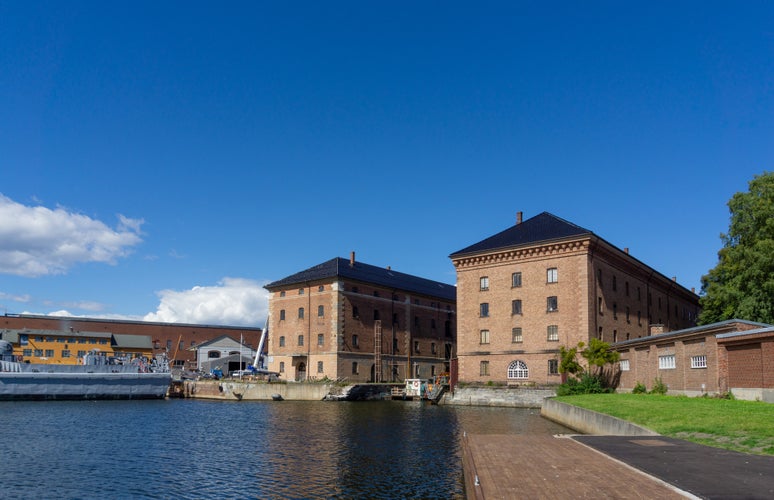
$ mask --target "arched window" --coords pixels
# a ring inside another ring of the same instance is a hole
[[[510,363],[508,367],[508,379],[528,379],[528,369],[526,364],[523,361],[517,360]]]

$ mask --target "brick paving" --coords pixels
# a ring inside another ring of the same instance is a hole
[[[516,499],[520,498],[541,499],[576,498],[661,499],[692,497],[690,495],[569,438],[540,435],[466,435],[463,439],[463,461],[467,499]]]

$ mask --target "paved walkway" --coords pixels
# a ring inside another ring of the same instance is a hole
[[[537,435],[467,435],[463,440],[463,459],[465,475],[466,494],[469,499],[568,498],[616,498],[625,499],[678,498],[721,498],[774,499],[774,457],[749,455],[712,448],[666,437],[588,436],[557,437]]]
[[[701,445],[677,439],[660,436],[653,437],[602,436],[581,435],[573,436],[574,440],[589,446],[698,497],[712,499],[744,498],[749,499],[774,499],[774,456],[750,455]]]

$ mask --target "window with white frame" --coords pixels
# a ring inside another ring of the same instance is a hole
[[[707,368],[707,362],[706,355],[700,355],[698,356],[692,356],[691,359],[691,368]]]
[[[558,375],[559,373],[559,361],[556,359],[552,359],[548,360],[548,374],[551,375]]]
[[[480,289],[481,291],[485,291],[489,289],[489,278],[485,276],[481,277],[480,278]]]
[[[317,364],[317,373],[322,373],[324,372],[323,367],[323,361],[318,361]]]
[[[481,330],[480,333],[480,344],[489,344],[490,342],[490,334],[489,330]]]
[[[547,271],[547,283],[554,283],[558,282],[558,272],[557,268],[548,268]]]
[[[559,340],[558,329],[558,325],[549,325],[547,328],[547,340],[550,341],[557,341]]]
[[[675,354],[670,354],[672,355],[667,355],[659,356],[659,369],[675,369],[676,365],[675,358]]]
[[[627,359],[620,359],[619,362],[620,370],[623,371],[630,371],[630,361]]]
[[[522,328],[520,327],[514,327],[512,330],[512,343],[519,343],[523,342]]]
[[[523,361],[517,360],[510,363],[508,367],[507,375],[508,379],[529,379],[528,367]]]
[[[516,273],[512,273],[512,287],[521,287],[522,285],[522,273],[520,272],[514,272]]]

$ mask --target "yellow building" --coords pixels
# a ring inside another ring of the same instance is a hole
[[[153,355],[153,347],[151,337],[144,335],[113,334],[109,332],[94,332],[26,329],[18,330],[6,329],[0,331],[0,338],[11,343],[14,348],[14,355],[23,362],[45,364],[80,364],[84,355],[93,350],[97,350],[109,356],[117,356],[129,358],[144,357],[151,359]]]

